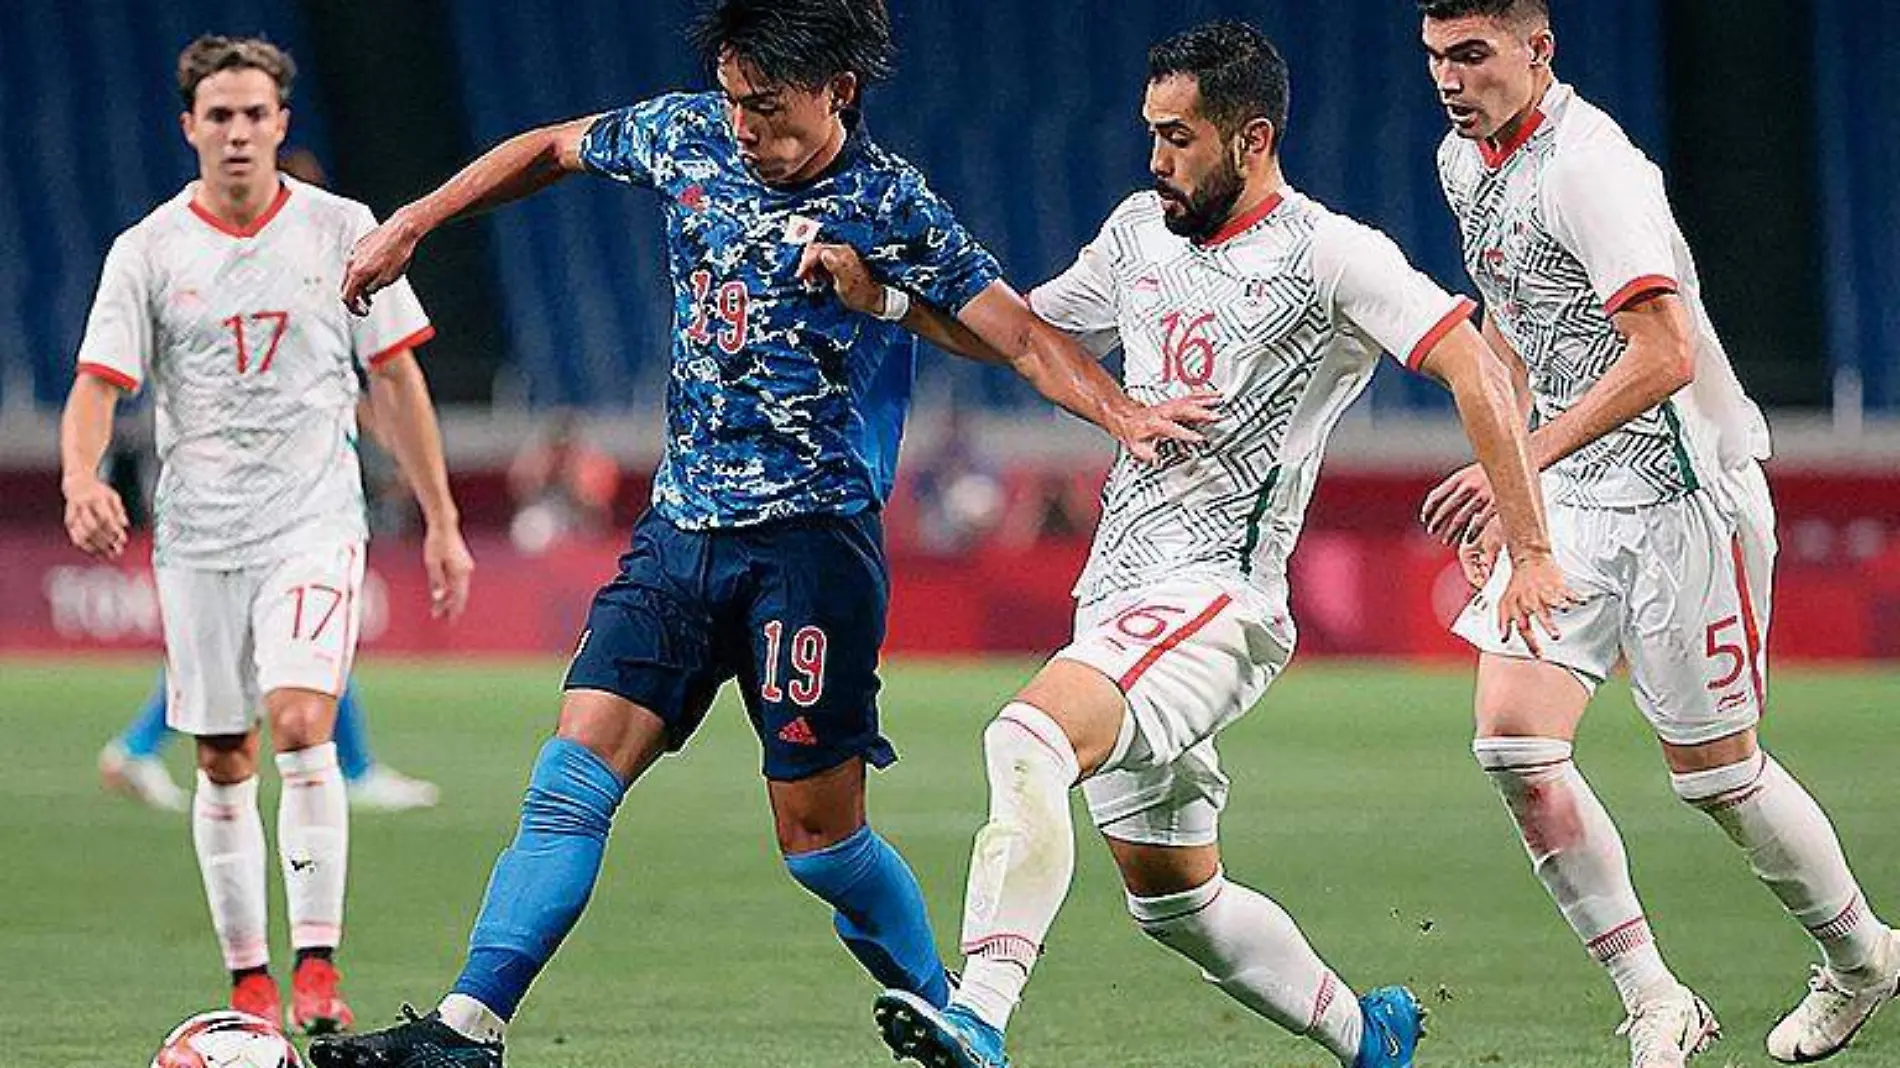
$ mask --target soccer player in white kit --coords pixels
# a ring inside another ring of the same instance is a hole
[[[1467,267],[1482,293],[1492,347],[1516,364],[1521,402],[1534,421],[1533,456],[1544,475],[1557,558],[1586,603],[1561,615],[1562,637],[1545,643],[1540,661],[1487,626],[1488,613],[1512,569],[1491,566],[1482,541],[1465,552],[1473,582],[1484,587],[1455,627],[1480,650],[1474,752],[1509,806],[1540,879],[1623,998],[1635,1068],[1676,1068],[1719,1034],[1713,1014],[1664,965],[1637,899],[1617,829],[1572,762],[1573,734],[1593,692],[1621,658],[1628,663],[1637,704],[1661,740],[1676,794],[1711,817],[1743,851],[1755,873],[1817,941],[1824,959],[1804,1000],[1768,1034],[1768,1052],[1782,1062],[1816,1061],[1840,1050],[1900,983],[1900,938],[1871,913],[1827,818],[1808,792],[1756,743],[1767,674],[1763,660],[1775,542],[1773,509],[1758,461],[1769,454],[1765,421],[1739,385],[1700,298],[1696,268],[1668,204],[1661,175],[1609,117],[1557,80],[1550,66],[1555,45],[1544,0],[1424,0],[1423,39],[1435,83],[1453,126],[1438,155],[1441,178],[1462,233]],[[1483,473],[1467,468],[1436,488],[1424,507],[1428,529],[1453,540],[1483,516],[1490,495]]]
[[[1103,492],[1104,513],[1078,586],[1075,636],[985,729],[991,812],[975,843],[964,915],[962,984],[942,1013],[900,990],[879,997],[877,1020],[894,1053],[934,1068],[996,1068],[1006,1064],[1002,1036],[1072,879],[1075,847],[1067,794],[1078,783],[1121,871],[1134,922],[1250,1010],[1314,1041],[1353,1068],[1411,1066],[1422,1013],[1411,993],[1393,986],[1356,998],[1272,900],[1223,876],[1216,833],[1229,782],[1215,754],[1215,735],[1248,711],[1285,667],[1295,645],[1285,574],[1330,430],[1373,375],[1381,350],[1452,387],[1476,453],[1500,485],[1499,504],[1520,569],[1489,625],[1530,635],[1532,619],[1570,602],[1547,544],[1539,498],[1505,371],[1468,320],[1474,307],[1415,271],[1390,239],[1311,200],[1285,184],[1277,158],[1287,111],[1287,69],[1266,36],[1232,21],[1192,29],[1153,48],[1143,117],[1152,131],[1154,188],[1124,200],[1071,268],[1032,293],[1033,310],[1101,354],[1120,346],[1130,395],[1149,400],[1210,388],[1222,394],[1223,419],[1203,429],[1208,441],[1150,468],[1119,455]],[[833,246],[814,250],[846,303],[873,314],[888,310],[857,259]],[[939,315],[927,337],[969,355],[982,354]]]
[[[283,786],[277,833],[296,960],[287,1025],[314,1034],[351,1023],[331,957],[341,938],[348,835],[346,792],[331,739],[337,697],[350,671],[362,609],[366,512],[356,452],[357,368],[367,369],[378,419],[421,504],[428,527],[424,553],[436,614],[453,617],[465,603],[472,562],[460,534],[427,385],[411,351],[434,331],[405,282],[365,320],[349,315],[338,294],[349,249],[376,224],[368,208],[278,174],[275,157],[287,131],[293,66],[288,56],[262,40],[203,37],[180,55],[181,129],[198,156],[200,177],[118,237],[107,256],[61,427],[62,480],[68,535],[85,552],[116,559],[126,545],[126,517],[120,498],[97,476],[119,396],[152,385],[160,466],[153,560],[166,642],[170,726],[196,737],[199,773],[192,808],[193,836],[218,941],[233,979],[232,1007],[276,1021],[281,999],[268,971],[265,841],[257,800],[257,719],[266,714]]]

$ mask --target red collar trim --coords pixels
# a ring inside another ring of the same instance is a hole
[[[1229,220],[1220,230],[1204,241],[1199,243],[1201,247],[1211,247],[1225,242],[1250,229],[1269,215],[1284,201],[1283,195],[1276,191],[1247,213]]]
[[[220,232],[235,238],[250,238],[261,232],[279,213],[291,195],[291,189],[288,183],[280,183],[279,191],[271,203],[247,227],[237,227],[215,215],[201,204],[195,195],[189,203],[190,210],[204,222]]]
[[[1508,141],[1500,143],[1485,140],[1478,142],[1478,148],[1485,166],[1492,170],[1497,170],[1534,136],[1541,127],[1547,116],[1540,106],[1521,125]]]

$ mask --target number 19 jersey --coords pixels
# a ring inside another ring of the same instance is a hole
[[[232,228],[199,206],[195,182],[119,236],[109,252],[78,356],[78,371],[106,379],[131,392],[152,384],[160,472],[155,499],[155,564],[222,571],[259,566],[304,550],[366,539],[361,479],[355,449],[358,372],[428,339],[434,332],[406,279],[377,294],[368,317],[352,317],[339,298],[342,272],[353,243],[376,224],[368,207],[285,177],[276,198],[247,229]]]
[[[1157,194],[1141,192],[1121,203],[1071,268],[1031,293],[1035,312],[1101,354],[1122,347],[1126,391],[1145,403],[1211,388],[1223,395],[1222,418],[1203,430],[1207,442],[1190,448],[1164,447],[1161,461],[1151,466],[1118,454],[1103,493],[1103,514],[1076,596],[1085,607],[1121,592],[1192,577],[1265,595],[1269,612],[1285,618],[1287,562],[1299,533],[1327,437],[1343,412],[1369,381],[1382,349],[1414,365],[1475,309],[1472,301],[1450,295],[1412,267],[1387,237],[1287,188],[1201,243],[1170,233]]]

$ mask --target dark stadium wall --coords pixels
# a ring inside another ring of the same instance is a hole
[[[1817,170],[1820,147],[1811,111],[1802,105],[1814,86],[1811,6],[1807,0],[1737,0],[1722,4],[1682,3],[1664,4],[1665,66],[1669,103],[1669,185],[1678,217],[1697,259],[1705,301],[1738,373],[1758,402],[1777,408],[1826,406],[1831,396],[1831,371],[1823,338],[1824,289]]]
[[[468,161],[474,153],[458,87],[464,76],[448,33],[449,17],[441,0],[305,0],[301,3],[312,68],[322,73],[317,83],[335,135],[335,183],[383,215],[430,189]],[[444,403],[489,402],[497,373],[509,356],[499,317],[493,254],[485,224],[451,225],[429,238],[410,276],[439,333],[425,351],[425,364],[435,396]]]

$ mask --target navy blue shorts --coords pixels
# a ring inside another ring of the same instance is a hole
[[[763,773],[769,780],[790,781],[807,778],[860,756],[876,768],[892,764],[896,753],[878,730],[878,657],[885,630],[889,587],[879,514],[812,516],[734,530],[684,531],[650,510],[636,524],[618,576],[597,592],[563,688],[600,690],[620,696],[657,714],[665,723],[671,750],[683,746],[703,720],[721,684],[736,678],[763,748]]]

